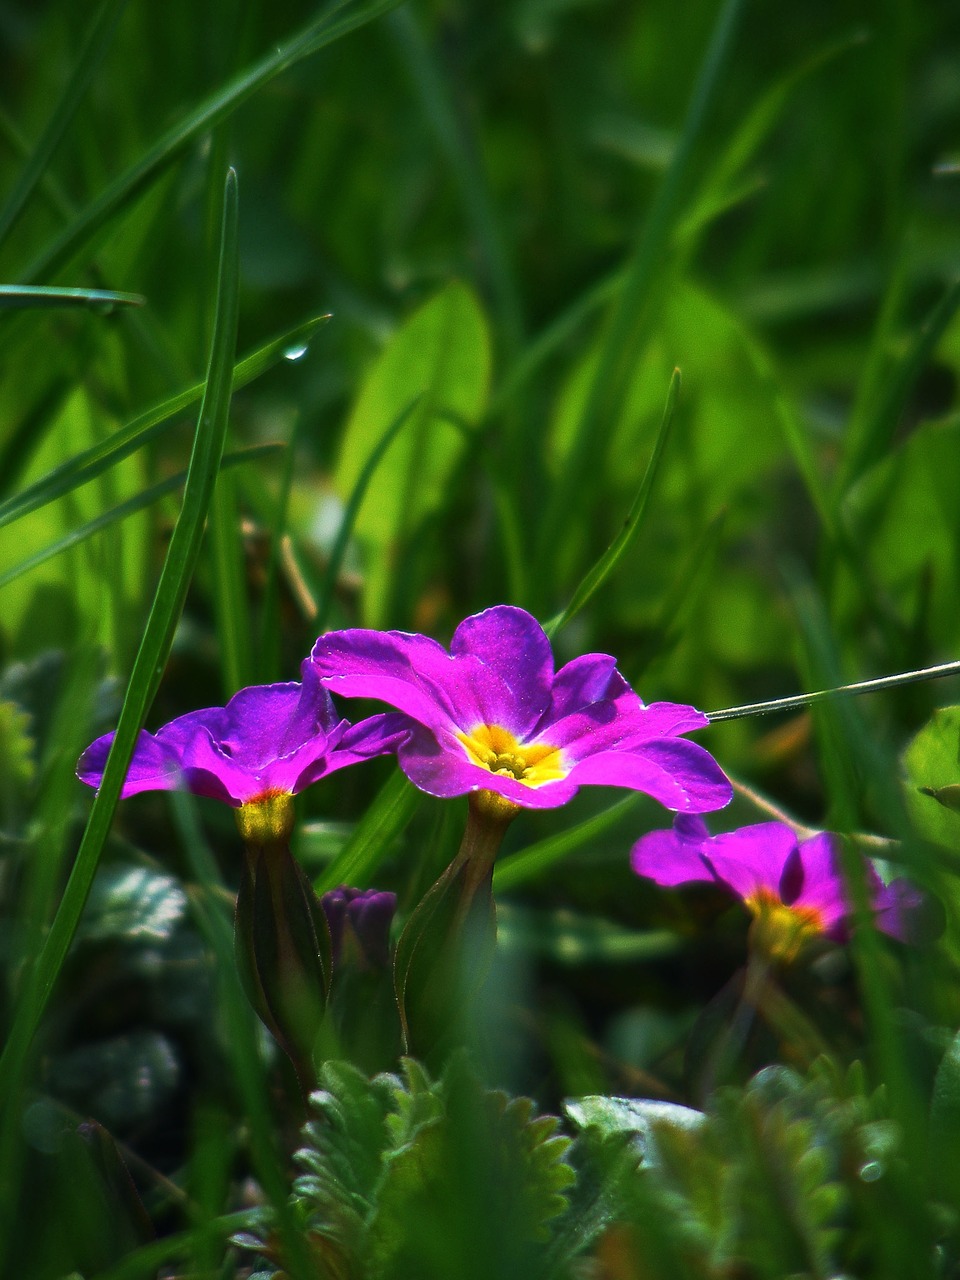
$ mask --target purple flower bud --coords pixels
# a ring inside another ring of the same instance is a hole
[[[396,894],[372,889],[364,890],[343,886],[322,894],[321,903],[330,929],[334,965],[345,961],[363,969],[384,969],[390,962],[389,933],[397,902]]]

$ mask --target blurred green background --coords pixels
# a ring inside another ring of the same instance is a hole
[[[960,324],[960,11],[947,3],[820,1],[778,8],[734,0],[513,0],[482,4],[193,0],[21,3],[0,4],[0,420],[0,892],[11,933],[3,1018],[23,995],[23,964],[52,921],[90,804],[71,774],[80,748],[116,722],[178,509],[213,328],[224,173],[233,165],[239,180],[239,356],[223,471],[181,623],[147,726],[224,699],[243,683],[294,678],[320,628],[355,624],[423,630],[445,640],[463,615],[504,600],[551,619],[624,526],[658,440],[674,368],[682,388],[635,537],[605,583],[555,639],[560,660],[588,650],[610,651],[641,694],[714,709],[946,661],[960,654]],[[666,818],[645,800],[608,814],[612,797],[594,791],[563,811],[518,820],[502,868],[503,999],[491,1013],[500,1076],[554,1101],[565,1092],[643,1089],[655,1062],[676,1082],[676,1043],[719,983],[708,957],[740,955],[744,929],[707,900],[668,901],[628,874],[629,842]],[[179,1169],[193,1137],[212,1162],[210,1212],[229,1199],[213,1133],[242,1145],[239,1094],[213,1106],[226,1033],[209,1028],[212,941],[187,909],[207,893],[222,906],[237,878],[230,815],[203,807],[212,859],[192,813],[144,796],[123,808],[32,1070],[46,1095],[96,1115],[160,1169]],[[871,698],[844,712],[720,724],[701,738],[723,763],[809,823],[905,835],[896,757],[951,690],[935,683]],[[299,852],[310,872],[396,888],[407,911],[456,848],[460,810],[405,797],[381,829],[356,825],[392,768],[383,761],[303,796]],[[905,982],[925,1018],[953,1023],[956,940],[951,926],[939,969],[923,955],[879,976],[873,1014]],[[953,815],[939,813],[910,865],[952,905]],[[910,784],[946,785],[954,767],[952,730]],[[98,1080],[152,1081],[104,1103]],[[137,299],[25,292],[24,286],[139,295]],[[890,1024],[882,1024],[878,1058],[890,1066]],[[740,801],[730,822],[758,818]]]

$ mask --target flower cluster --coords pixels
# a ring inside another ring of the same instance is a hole
[[[634,871],[669,887],[698,880],[719,883],[741,898],[755,918],[754,934],[769,955],[791,959],[813,937],[844,938],[853,914],[834,836],[822,834],[801,842],[786,823],[763,823],[711,838],[700,815],[728,804],[732,786],[707,750],[684,736],[708,724],[707,716],[687,705],[642,702],[607,654],[584,654],[556,670],[548,637],[534,618],[520,608],[498,605],[461,622],[448,649],[424,635],[352,629],[321,635],[301,669],[302,681],[243,688],[225,706],[191,712],[139,738],[121,794],[179,788],[232,805],[247,844],[284,842],[293,824],[292,796],[333,771],[387,753],[396,753],[400,767],[418,788],[437,797],[471,796],[471,822],[496,834],[521,808],[546,809],[565,804],[584,785],[618,786],[647,793],[677,815],[673,830],[647,834],[633,848]],[[863,879],[877,928],[901,937],[917,893],[902,881],[884,887],[866,862]],[[387,904],[334,900],[327,904],[337,940],[346,920],[359,938],[365,934],[363,911],[388,915]],[[337,715],[330,694],[378,699],[395,709],[352,724]],[[78,775],[87,785],[100,785],[113,734],[94,741],[79,760]],[[487,840],[492,861],[500,835]]]
[[[148,790],[182,788],[244,809],[293,795],[334,770],[394,750],[405,773],[422,790],[441,797],[483,793],[506,802],[507,809],[555,807],[567,802],[583,784],[618,786],[644,791],[677,812],[703,812],[724,806],[732,796],[729,783],[707,750],[681,736],[708,723],[693,707],[663,703],[645,705],[617,671],[614,657],[595,653],[575,659],[556,672],[548,638],[534,618],[520,608],[497,606],[465,620],[455,632],[449,653],[429,637],[404,633],[349,630],[323,635],[302,667],[302,682],[241,689],[224,707],[192,712],[140,738],[121,794],[125,796]],[[376,698],[398,709],[351,725],[338,718],[329,693]],[[81,757],[77,774],[94,788],[100,784],[113,734],[96,740]]]

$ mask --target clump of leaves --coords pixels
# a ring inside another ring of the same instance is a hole
[[[620,1214],[600,1247],[601,1256],[645,1260],[644,1276],[678,1275],[718,1279],[733,1275],[775,1279],[788,1275],[828,1276],[851,1268],[858,1274],[871,1274],[870,1252],[877,1225],[885,1213],[895,1213],[895,1173],[900,1142],[897,1126],[885,1116],[883,1092],[869,1093],[858,1063],[843,1077],[825,1063],[818,1063],[807,1078],[782,1065],[763,1069],[743,1087],[719,1090],[706,1113],[625,1099],[580,1100],[567,1108],[575,1122],[605,1133],[631,1133],[645,1173],[627,1185]],[[628,1264],[615,1274],[634,1275]]]
[[[557,1118],[535,1115],[532,1101],[483,1087],[462,1055],[452,1060],[439,1080],[432,1081],[417,1061],[404,1060],[403,1077],[383,1074],[369,1080],[348,1063],[327,1063],[321,1072],[321,1088],[310,1097],[316,1116],[304,1129],[305,1145],[295,1156],[305,1172],[295,1181],[291,1205],[321,1280],[393,1280],[402,1277],[521,1277],[525,1280],[556,1273],[549,1262],[552,1224],[567,1208],[566,1191],[576,1177],[565,1157],[571,1140],[557,1133]],[[268,1237],[258,1242],[242,1236],[237,1242],[255,1247],[281,1269],[273,1275],[286,1275],[282,1239],[267,1225]]]

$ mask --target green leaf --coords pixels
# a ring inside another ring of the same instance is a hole
[[[580,1129],[595,1128],[605,1137],[621,1134],[635,1135],[635,1150],[648,1165],[657,1163],[656,1140],[658,1129],[662,1126],[684,1132],[697,1133],[708,1120],[704,1112],[682,1105],[656,1100],[627,1098],[604,1095],[591,1095],[564,1101],[564,1112]]]
[[[453,471],[465,448],[464,432],[450,420],[477,423],[486,403],[490,361],[489,337],[483,313],[473,293],[463,284],[453,282],[414,313],[394,335],[367,376],[347,424],[335,472],[335,484],[340,494],[351,495],[361,481],[386,428],[416,401],[409,424],[393,440],[378,467],[356,518],[356,531],[365,551],[366,577],[363,605],[367,625],[385,625],[395,589],[392,578],[404,543],[422,520],[443,506]]]
[[[95,879],[75,936],[77,940],[97,943],[118,940],[133,942],[156,942],[168,939],[181,922],[186,912],[187,898],[182,887],[174,877],[158,873],[141,866],[119,863],[102,868]]]
[[[960,783],[960,706],[939,708],[908,745],[903,754],[904,794],[908,811],[919,835],[955,853],[960,853],[960,813],[938,801],[934,793]]]

